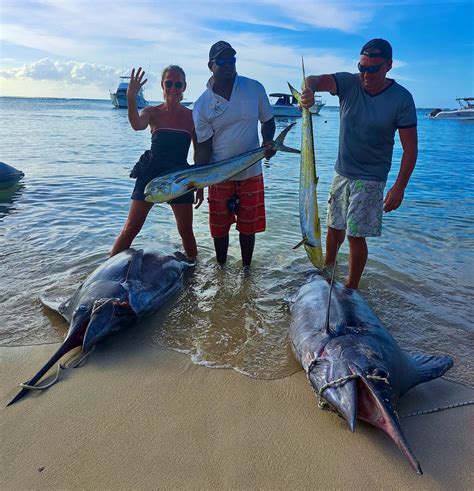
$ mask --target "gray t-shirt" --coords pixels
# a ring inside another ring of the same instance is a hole
[[[368,94],[363,87],[359,75],[345,72],[333,74],[337,87],[337,92],[340,102],[340,123],[339,150],[335,168],[338,174],[353,179],[380,181],[386,181],[391,166],[394,142],[394,136],[397,129],[415,127],[417,123],[416,108],[410,92],[394,81],[387,88],[375,95]]]

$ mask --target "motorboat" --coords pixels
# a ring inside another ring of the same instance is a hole
[[[128,108],[127,97],[127,91],[129,83],[130,76],[120,76],[120,82],[115,92],[110,91],[110,96],[113,106],[117,108]],[[148,101],[145,100],[142,87],[140,89],[136,97],[137,104],[137,108],[140,109],[145,107],[149,105]]]
[[[438,108],[431,111],[428,116],[432,119],[449,119],[470,120],[474,120],[474,97],[469,97],[465,98],[455,98],[460,107],[457,109],[447,110],[443,110]]]
[[[323,97],[315,94],[314,96],[315,100],[315,101],[314,105],[310,108],[310,112],[313,114],[319,114],[320,111],[323,106],[325,106],[325,102],[323,102],[322,98]]]
[[[273,113],[275,117],[301,117],[301,112],[298,106],[296,99],[291,94],[281,93],[273,93],[268,95],[276,101],[271,105]],[[315,103],[310,109],[311,114],[319,114],[320,109],[326,104],[322,100],[321,96],[315,95]]]
[[[0,162],[0,189],[2,190],[10,188],[16,185],[24,176],[23,172],[5,163]]]
[[[280,93],[273,93],[268,96],[277,100],[271,105],[273,113],[275,117],[301,117],[301,112],[298,107],[296,99],[290,94]]]

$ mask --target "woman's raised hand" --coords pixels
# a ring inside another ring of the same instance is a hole
[[[127,91],[127,96],[135,98],[139,91],[147,81],[147,79],[143,80],[145,74],[145,70],[144,72],[140,66],[135,75],[135,68],[133,68],[131,73],[130,80]]]

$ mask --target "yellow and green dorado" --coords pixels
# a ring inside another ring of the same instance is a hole
[[[318,182],[318,178],[316,172],[316,167],[313,136],[312,117],[309,109],[302,108],[302,128],[301,151],[299,202],[300,225],[303,239],[295,248],[303,245],[310,260],[316,268],[322,269],[323,265],[323,256],[321,240],[321,228],[318,210],[317,195],[316,190]],[[299,103],[301,100],[301,94],[290,84],[288,84],[292,94]],[[303,85],[305,78],[303,64]]]
[[[145,200],[150,202],[159,203],[165,202],[185,194],[189,192],[223,182],[261,160],[264,156],[266,147],[262,146],[258,148],[221,161],[206,165],[195,165],[188,168],[159,176],[153,179],[146,185],[145,192]],[[300,153],[300,151],[288,147],[282,144],[289,130],[297,123],[293,123],[284,129],[272,144],[272,148],[276,151],[283,151],[293,153]]]

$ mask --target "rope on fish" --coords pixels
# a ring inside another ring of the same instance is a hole
[[[400,418],[405,418],[422,415],[434,413],[439,412],[450,409],[466,406],[470,405],[474,405],[474,400],[470,400],[466,401],[453,404],[426,410],[422,410],[410,413],[407,413],[400,415]]]
[[[359,377],[358,376],[357,374],[351,374],[346,376],[345,376],[335,380],[329,382],[323,385],[319,390],[318,395],[321,396],[325,390],[333,386],[340,385],[341,385],[348,381]]]
[[[389,385],[388,377],[383,377],[376,375],[370,375],[370,374],[365,377],[368,379],[372,379],[380,381],[382,381],[386,384]]]
[[[32,390],[45,390],[49,388],[56,383],[59,379],[61,370],[66,368],[65,366],[59,363],[58,363],[57,367],[57,371],[56,375],[52,381],[46,384],[39,386],[41,385],[30,385],[27,383],[21,383],[20,385],[23,389]]]
[[[318,394],[319,398],[318,403],[318,408],[325,410],[331,410],[332,406],[324,399],[323,392],[327,389],[334,386],[341,385],[345,383],[350,380],[354,379],[359,376],[355,374],[351,374],[329,382],[324,385],[319,389]]]
[[[24,389],[31,390],[46,390],[59,381],[61,370],[72,368],[78,368],[85,360],[95,349],[95,344],[92,349],[86,353],[75,357],[70,360],[65,364],[58,363],[57,367],[57,371],[55,376],[52,381],[47,383],[43,385],[30,385],[26,382],[19,385]]]
[[[87,359],[90,354],[95,350],[96,346],[94,345],[86,354],[80,353],[76,356],[67,362],[67,363],[64,368],[77,368],[81,366],[83,362]]]

